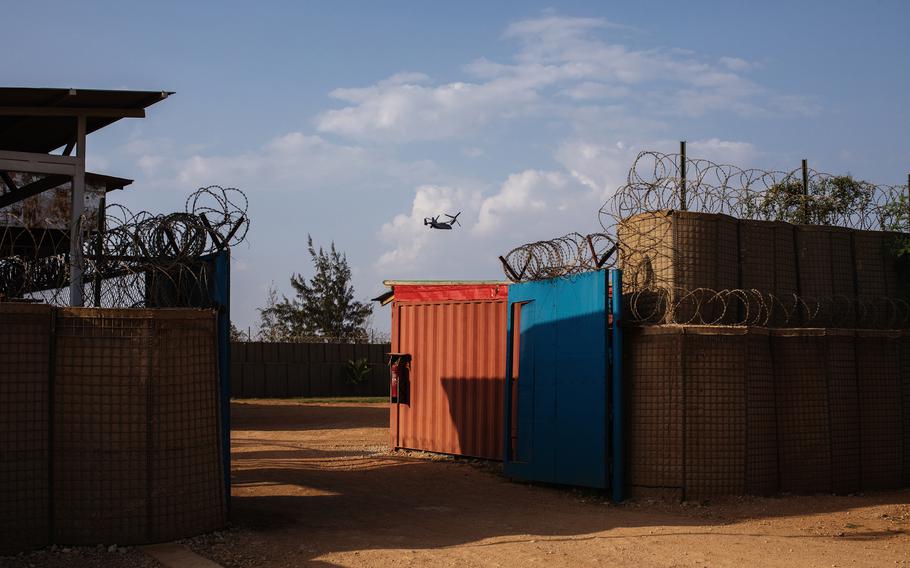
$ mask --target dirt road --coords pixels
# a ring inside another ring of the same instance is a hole
[[[387,411],[384,405],[317,405],[270,401],[236,403],[233,416],[234,464],[233,515],[236,528],[222,535],[194,539],[189,545],[198,552],[227,566],[560,566],[896,566],[910,566],[910,491],[844,497],[825,496],[735,500],[694,506],[660,503],[636,503],[614,507],[599,493],[512,483],[498,476],[490,466],[387,454]]]

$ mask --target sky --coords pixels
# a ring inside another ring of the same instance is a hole
[[[167,90],[177,94],[149,109],[147,119],[127,119],[88,137],[89,170],[136,180],[130,188],[109,198],[134,210],[180,211],[188,194],[200,186],[238,187],[248,195],[251,226],[246,242],[233,249],[232,316],[240,328],[255,330],[270,285],[289,295],[291,274],[313,275],[305,241],[310,234],[318,246],[333,243],[347,255],[359,299],[377,296],[385,279],[503,279],[497,256],[525,242],[600,229],[596,211],[623,182],[640,150],[676,151],[679,140],[688,140],[688,156],[766,169],[795,169],[805,157],[813,168],[887,184],[905,184],[910,167],[910,47],[910,2],[646,2],[398,2],[40,2],[0,0],[4,45],[0,53],[0,84],[5,86]],[[452,231],[429,231],[423,217],[460,211],[462,226]],[[375,310],[374,327],[388,330],[388,307]]]

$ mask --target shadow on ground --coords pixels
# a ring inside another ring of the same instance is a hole
[[[592,534],[615,528],[668,526],[683,527],[675,533],[696,535],[710,529],[715,537],[724,525],[741,518],[772,517],[845,510],[853,507],[908,502],[910,493],[904,492],[856,497],[819,497],[733,500],[705,507],[684,507],[675,503],[611,505],[603,493],[512,483],[487,469],[452,460],[427,460],[386,453],[388,409],[385,405],[314,406],[246,403],[234,406],[234,458],[232,521],[239,530],[240,545],[264,563],[322,563],[312,560],[327,553],[381,549],[427,549],[466,545],[484,547],[484,540],[496,537],[498,542],[533,542],[535,538],[584,540],[614,538]],[[865,539],[889,538],[905,533],[870,530],[849,536]],[[813,534],[797,535],[792,538],[822,538]],[[231,563],[209,550],[214,560]]]
[[[388,426],[389,412],[387,404],[363,403],[342,403],[308,404],[280,401],[260,402],[232,401],[231,430],[283,431],[296,431],[365,428]],[[346,412],[342,409],[357,409],[353,412]]]

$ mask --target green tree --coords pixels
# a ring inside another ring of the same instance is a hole
[[[288,336],[322,336],[353,339],[367,336],[366,326],[373,307],[368,303],[357,301],[351,279],[351,272],[345,255],[337,250],[333,241],[328,252],[321,247],[316,251],[312,238],[308,234],[308,250],[315,269],[315,275],[307,281],[301,274],[291,275],[291,285],[295,293],[293,298],[283,297],[260,311],[262,317],[268,319],[271,327]]]
[[[229,335],[231,341],[248,341],[247,335],[237,327],[233,320],[230,324],[230,328]]]
[[[910,185],[897,198],[886,203],[880,210],[880,223],[885,230],[903,233],[892,237],[889,244],[892,254],[905,262],[910,256],[910,238],[907,234],[910,230],[910,205],[907,194],[910,190]]]
[[[258,340],[270,342],[285,341],[290,339],[292,332],[287,324],[280,316],[278,308],[279,303],[277,291],[272,283],[269,287],[266,302],[266,308],[259,308],[260,317],[258,335]]]
[[[872,202],[875,190],[875,186],[867,182],[855,179],[849,175],[834,176],[810,182],[808,195],[804,194],[802,180],[789,179],[775,184],[746,205],[747,216],[799,224],[833,225],[855,213],[866,211]]]

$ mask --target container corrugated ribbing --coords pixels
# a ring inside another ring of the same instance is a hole
[[[409,403],[391,405],[391,447],[502,460],[503,399],[506,335],[507,286],[503,284],[475,285],[451,285],[441,286],[396,285],[392,319],[392,352],[411,354]]]

